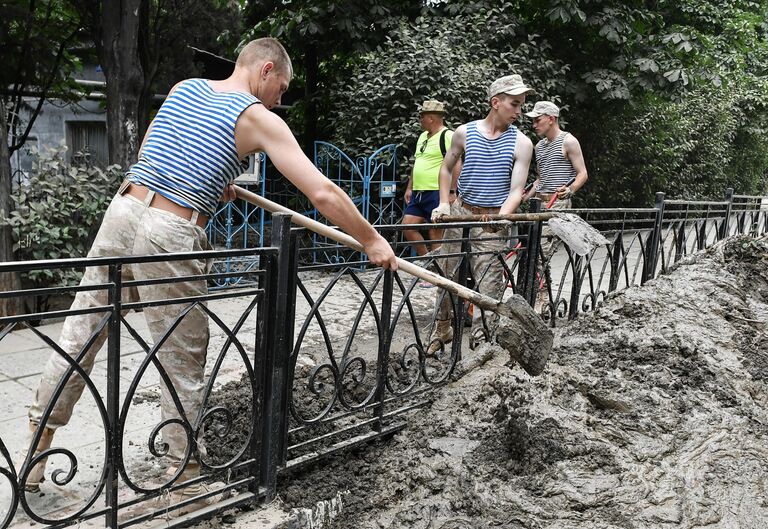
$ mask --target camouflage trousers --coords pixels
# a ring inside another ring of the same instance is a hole
[[[198,306],[186,314],[175,329],[166,337],[169,328],[188,304],[144,307],[143,312],[155,344],[165,340],[156,357],[169,377],[172,390],[161,381],[161,417],[163,421],[180,417],[170,392],[174,392],[180,400],[185,415],[194,430],[204,390],[204,369],[209,338],[208,317]],[[175,252],[200,251],[210,249],[204,230],[192,222],[165,211],[147,207],[153,196],[151,192],[143,202],[129,195],[116,195],[108,208],[89,254],[88,258],[139,255],[160,255]],[[54,429],[67,424],[86,384],[77,373],[70,376],[57,399],[51,404],[54,392],[70,365],[60,353],[54,352],[45,366],[29,416],[31,422],[39,425],[46,410],[51,405],[51,412],[44,426]],[[122,281],[158,279],[205,274],[211,265],[204,260],[162,261],[123,265]],[[123,288],[122,302],[147,301],[207,294],[207,283],[203,280]],[[65,320],[59,341],[60,347],[72,358],[78,357],[104,317],[103,313],[70,316]],[[169,458],[182,461],[189,448],[187,436],[181,426],[171,423],[162,429],[163,441],[169,445]],[[106,305],[108,301],[106,290],[78,291],[72,306],[74,310]],[[80,360],[80,365],[89,375],[93,367],[95,356],[106,340],[107,332],[106,326]],[[86,268],[81,285],[103,284],[109,282],[107,266]]]
[[[508,227],[496,227],[490,228],[471,228],[469,233],[471,256],[470,261],[471,273],[475,283],[475,289],[481,293],[495,299],[501,299],[507,284],[504,275],[504,268],[501,262],[510,244]],[[483,314],[489,331],[494,332],[498,317],[495,313],[475,308],[470,332],[473,337],[483,329]],[[453,308],[450,296],[447,292],[437,291],[437,320],[453,319]],[[446,277],[457,280],[460,256],[441,259],[439,265]],[[474,214],[462,204],[461,199],[457,199],[451,206],[450,215],[469,215]],[[440,253],[461,253],[461,242],[445,242],[441,247]],[[463,228],[447,228],[444,233],[444,239],[462,239]]]
[[[544,223],[541,232],[540,247],[541,245],[541,252],[537,259],[537,271],[542,279],[536,284],[541,286],[538,291],[537,300],[537,304],[546,305],[549,301],[548,289],[546,284],[547,278],[550,278],[550,262],[552,258],[557,251],[562,241],[555,235],[546,223]],[[571,209],[572,202],[570,198],[563,200],[559,199],[554,202],[548,211]],[[556,295],[555,291],[552,295]]]

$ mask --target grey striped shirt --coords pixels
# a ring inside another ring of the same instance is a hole
[[[567,183],[570,179],[575,177],[576,172],[570,160],[565,158],[563,150],[563,144],[568,132],[562,131],[555,140],[551,142],[546,138],[544,138],[538,142],[535,148],[536,161],[540,179],[539,187],[535,191],[543,193],[551,193]]]

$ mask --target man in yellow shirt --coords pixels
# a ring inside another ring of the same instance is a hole
[[[439,170],[446,152],[450,148],[453,131],[446,128],[444,123],[445,103],[437,100],[426,100],[419,109],[420,125],[424,131],[418,138],[413,169],[407,185],[404,198],[407,206],[404,212],[403,224],[418,224],[430,222],[431,212],[439,203]],[[411,229],[403,232],[406,239],[411,242],[418,255],[427,254],[427,246],[421,233],[417,230]],[[430,240],[438,240],[442,238],[442,229],[429,229]],[[451,192],[455,199],[455,176]],[[439,243],[433,243],[433,249],[439,247]]]

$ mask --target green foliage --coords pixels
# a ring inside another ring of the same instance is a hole
[[[152,84],[155,93],[166,93],[176,83],[184,79],[199,75],[201,67],[193,62],[193,54],[189,46],[193,46],[228,58],[239,41],[243,30],[241,13],[236,4],[220,0],[150,0],[148,30],[142,34],[146,39],[147,64],[145,64],[146,73]]]
[[[518,72],[539,94],[528,101],[539,99],[555,100],[563,110],[561,124],[581,141],[591,180],[577,198],[579,205],[599,206],[650,205],[655,191],[666,190],[671,196],[689,198],[721,198],[726,187],[734,187],[738,193],[765,193],[768,168],[768,1],[664,0],[652,3],[635,0],[548,0],[514,1],[472,0],[439,3],[413,23],[402,23],[381,46],[358,59],[350,77],[332,98],[334,141],[349,152],[362,153],[389,142],[403,145],[401,159],[410,157],[418,131],[416,105],[429,96],[449,102],[447,119],[452,126],[484,116],[488,110],[485,89],[495,77]],[[535,140],[524,117],[519,126]]]
[[[649,97],[604,120],[593,132],[600,136],[601,147],[591,149],[592,179],[589,184],[591,205],[649,206],[656,191],[665,191],[670,198],[700,199],[721,199],[726,188],[733,187],[739,194],[760,194],[766,191],[768,167],[768,132],[764,120],[752,120],[744,111],[745,93],[735,85],[728,89],[710,86],[689,93],[679,102],[671,102]]]
[[[13,197],[15,209],[5,221],[13,228],[15,260],[36,260],[86,257],[104,212],[123,177],[123,173],[118,166],[110,166],[105,170],[95,167],[67,165],[64,160],[64,148],[44,155],[36,154],[32,174],[22,183]],[[73,270],[38,270],[29,273],[29,280],[39,286],[54,284],[74,285],[80,280],[80,274]]]
[[[386,35],[404,19],[412,20],[422,11],[422,3],[411,0],[369,0],[362,2],[355,0],[265,0],[248,3],[246,10],[246,27],[252,28],[243,35],[242,44],[259,37],[268,36],[279,38],[293,59],[294,78],[290,92],[304,91],[304,95],[291,110],[288,121],[304,142],[327,138],[334,127],[327,117],[331,107],[330,94],[348,78],[351,66],[359,55],[372,49],[382,42]]]
[[[493,11],[485,13],[461,14],[452,18],[422,17],[413,24],[402,24],[380,48],[363,57],[355,73],[339,91],[334,99],[332,120],[337,124],[335,142],[350,152],[368,152],[387,143],[403,144],[408,155],[413,153],[419,131],[417,106],[429,97],[448,102],[446,120],[452,128],[470,120],[483,118],[490,108],[486,89],[495,78],[515,72],[522,74],[525,82],[543,92],[553,91],[555,81],[565,76],[567,66],[549,58],[550,49],[547,44],[532,36],[510,47],[509,42],[519,32],[519,25],[513,20],[500,18]]]
[[[271,35],[281,40],[289,48],[297,51],[319,44],[323,46],[321,53],[325,56],[352,51],[366,51],[381,38],[384,33],[397,25],[400,17],[409,12],[420,10],[419,3],[408,0],[389,1],[383,0],[371,0],[364,2],[353,0],[293,0],[280,2],[253,2],[249,7],[248,17],[254,22],[253,29],[245,34],[244,41],[266,35]]]
[[[45,87],[47,83],[66,83],[70,72],[79,65],[78,60],[72,53],[69,46],[78,32],[79,18],[77,14],[67,3],[56,0],[41,1],[19,0],[7,0],[0,3],[0,47],[3,51],[3,66],[0,70],[0,84],[4,89],[15,83],[40,87]]]
[[[0,48],[3,52],[2,66],[0,70],[0,90],[8,113],[7,118],[9,133],[9,149],[11,154],[22,146],[37,115],[38,101],[24,99],[31,90],[40,101],[50,96],[71,101],[76,99],[76,87],[70,75],[80,67],[80,59],[73,51],[80,38],[80,17],[69,3],[58,0],[37,1],[27,0],[8,0],[0,3]]]

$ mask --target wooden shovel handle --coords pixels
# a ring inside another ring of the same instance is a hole
[[[247,190],[234,186],[237,197],[273,213],[279,212],[291,215],[292,222],[318,234],[334,240],[352,249],[363,252],[365,248],[358,241],[349,235],[338,230],[302,215],[284,206],[278,204]],[[496,300],[461,285],[422,267],[398,257],[397,261],[398,269],[449,291],[464,299],[468,300],[484,309],[497,312],[503,309],[503,305]]]
[[[544,212],[546,213],[531,213],[509,214],[492,214],[482,215],[478,214],[466,215],[445,215],[439,218],[439,222],[471,222],[494,221],[502,220],[507,221],[546,221],[558,215],[558,213]]]

